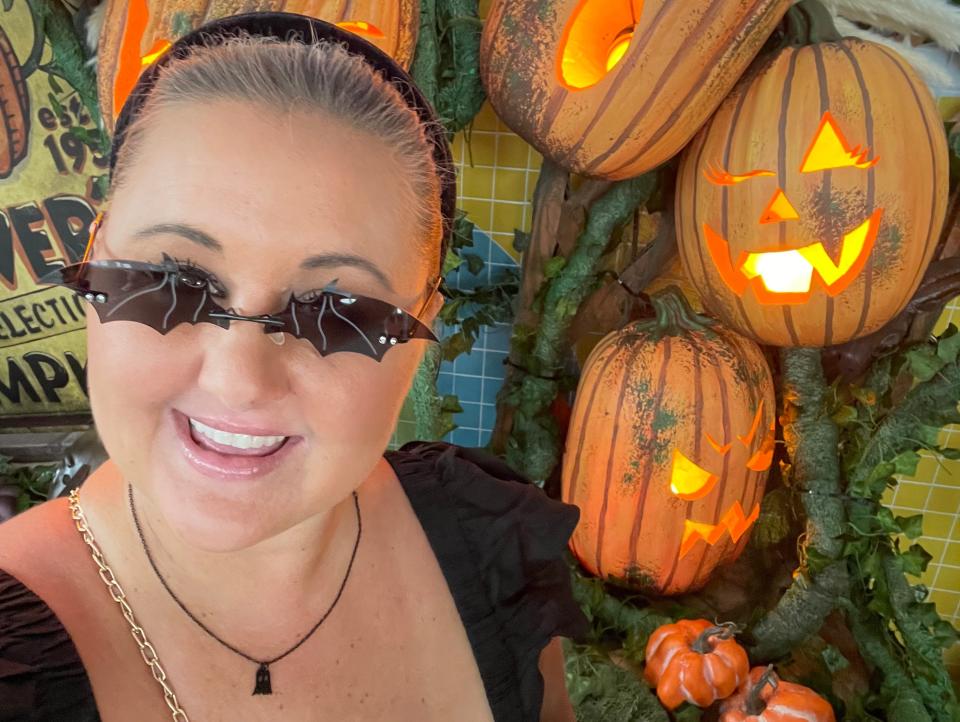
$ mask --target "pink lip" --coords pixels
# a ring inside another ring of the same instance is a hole
[[[193,419],[222,431],[231,433],[264,436],[295,436],[295,435],[263,426],[250,424],[239,424],[223,418],[206,417],[189,414],[188,416]],[[182,412],[176,411],[176,413],[183,415]]]
[[[170,417],[184,457],[189,464],[200,473],[210,478],[226,481],[247,480],[263,477],[273,472],[288,460],[303,445],[303,436],[291,437],[275,452],[267,456],[247,456],[222,454],[198,445],[191,436],[188,417],[172,409]]]

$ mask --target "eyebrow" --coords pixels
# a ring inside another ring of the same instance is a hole
[[[305,270],[345,267],[353,267],[366,271],[372,275],[386,288],[392,292],[396,292],[390,280],[377,265],[367,259],[352,253],[326,253],[309,256],[301,262],[300,267]],[[187,224],[179,223],[160,223],[148,226],[135,232],[132,236],[137,239],[165,233],[178,235],[207,249],[223,254],[223,245],[213,237],[205,232]]]

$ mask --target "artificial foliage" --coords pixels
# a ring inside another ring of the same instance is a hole
[[[938,614],[924,587],[915,583],[931,559],[919,543],[921,516],[897,517],[882,501],[899,476],[912,474],[925,452],[956,459],[960,452],[940,447],[941,427],[960,422],[960,331],[953,326],[934,339],[931,326],[946,300],[960,293],[960,271],[945,242],[959,209],[960,131],[949,136],[954,176],[948,227],[912,304],[876,334],[841,347],[765,349],[775,380],[778,418],[776,454],[756,525],[740,558],[718,570],[703,589],[669,598],[642,594],[591,577],[568,555],[573,592],[593,628],[585,645],[564,641],[567,687],[581,722],[718,719],[718,704],[705,711],[687,703],[668,713],[644,679],[645,650],[656,629],[685,618],[735,623],[752,665],[773,665],[779,680],[808,686],[832,705],[838,719],[916,722],[960,720],[957,695],[945,668],[941,652],[959,639],[957,630]],[[654,275],[676,244],[667,210],[661,234],[647,241],[635,266],[646,269],[611,275],[602,262],[626,222],[641,211],[660,213],[672,204],[675,161],[646,174],[617,182],[578,178],[546,158],[534,198],[534,225],[529,236],[517,234],[524,256],[521,278],[455,295],[445,318],[455,326],[455,340],[427,352],[412,391],[420,437],[438,438],[450,428],[457,401],[437,395],[435,381],[440,362],[470,348],[482,324],[507,321],[510,296],[516,313],[506,380],[498,398],[498,418],[491,449],[538,483],[557,478],[565,424],[556,404],[576,386],[570,329],[589,296],[606,285],[623,288],[643,306],[642,284],[626,282]],[[451,134],[468,126],[484,99],[477,68],[481,27],[475,0],[424,0],[413,75],[435,105]],[[97,118],[94,75],[64,8],[55,0],[29,0],[53,48],[54,64]],[[50,467],[14,468],[0,465],[0,501],[17,512],[43,499],[53,471]],[[469,251],[470,222],[462,217],[446,268],[481,269]],[[78,139],[101,151],[108,135],[76,129]],[[770,42],[781,45],[795,37],[796,26],[785,25]],[[793,10],[792,18],[820,17]]]

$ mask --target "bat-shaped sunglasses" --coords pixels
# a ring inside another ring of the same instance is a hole
[[[437,279],[421,309],[415,314],[380,299],[341,291],[335,287],[336,279],[306,299],[298,299],[291,293],[286,309],[276,314],[247,316],[220,305],[216,300],[225,294],[212,283],[214,278],[198,267],[185,267],[164,253],[162,264],[117,259],[87,260],[94,235],[102,220],[102,212],[91,225],[91,237],[83,261],[48,272],[38,280],[39,284],[61,285],[79,294],[91,303],[102,323],[124,320],[145,324],[164,335],[180,324],[210,323],[228,330],[232,321],[249,321],[262,324],[265,334],[287,333],[308,340],[322,356],[347,351],[359,353],[380,361],[385,353],[395,345],[417,339],[439,342],[437,336],[419,318],[440,288],[441,278]]]

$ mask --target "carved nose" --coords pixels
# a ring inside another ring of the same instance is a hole
[[[782,189],[778,188],[764,210],[759,220],[759,224],[765,224],[783,222],[787,220],[795,220],[799,218],[797,211],[787,198]]]

